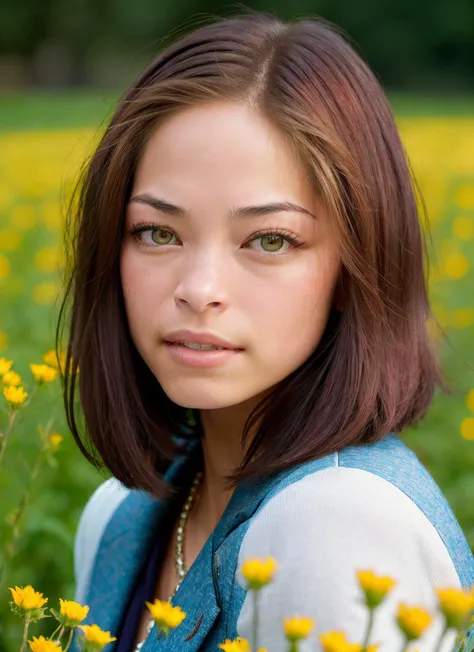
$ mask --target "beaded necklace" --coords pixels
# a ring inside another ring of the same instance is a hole
[[[180,515],[180,519],[178,525],[175,543],[175,567],[177,576],[179,580],[173,592],[168,600],[172,599],[178,590],[188,569],[185,567],[184,556],[184,538],[186,521],[192,505],[194,501],[196,492],[202,478],[203,472],[199,471],[196,475],[192,483],[191,488]],[[154,622],[150,617],[147,626],[147,637],[153,627]],[[134,652],[139,652],[144,644],[146,638],[135,646]]]

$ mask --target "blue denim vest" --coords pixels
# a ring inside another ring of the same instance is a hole
[[[183,623],[166,637],[159,638],[153,628],[142,648],[142,652],[157,652],[162,649],[171,652],[216,652],[220,642],[237,637],[237,622],[247,591],[235,580],[240,546],[254,514],[278,492],[306,475],[333,466],[332,455],[291,467],[272,476],[242,483],[236,488],[223,515],[184,578],[173,600],[173,605],[179,605],[187,615]],[[133,490],[115,511],[104,532],[96,555],[86,601],[90,608],[86,623],[95,623],[113,635],[118,632],[139,574],[159,536],[160,524],[166,520],[168,505],[144,492]],[[382,477],[397,486],[417,504],[438,531],[449,553],[464,589],[474,585],[474,558],[463,533],[447,501],[432,478],[412,451],[395,434],[391,433],[379,442],[364,446],[350,446],[339,452],[339,465],[366,470]],[[187,486],[193,475],[201,449],[199,442],[192,442],[181,455],[174,460],[164,477],[170,483]],[[116,642],[106,647],[107,652],[115,652]],[[469,643],[474,646],[474,627],[470,633]],[[77,650],[75,637],[71,650]]]

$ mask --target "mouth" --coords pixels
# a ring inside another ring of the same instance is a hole
[[[240,357],[239,354],[245,349],[235,349],[219,347],[211,345],[189,343],[183,342],[165,341],[167,351],[171,359],[177,364],[189,368],[208,369],[214,367],[223,366]]]
[[[241,351],[244,349],[238,348],[234,348],[195,343],[190,342],[186,342],[166,341],[165,339],[165,344],[175,347],[182,347],[190,350],[202,352],[213,351]]]

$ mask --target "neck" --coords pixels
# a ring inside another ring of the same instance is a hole
[[[225,476],[234,473],[242,461],[246,451],[255,433],[255,429],[250,431],[244,449],[241,444],[241,435],[246,419],[261,397],[255,397],[245,403],[223,409],[209,410],[200,410],[200,415],[203,432],[202,447],[203,453],[204,473],[195,507],[190,516],[194,522],[199,524],[199,528],[208,534],[214,530],[225,510],[234,490],[226,488]]]

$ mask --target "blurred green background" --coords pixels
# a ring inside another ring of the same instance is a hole
[[[1,0],[0,7],[0,358],[11,360],[30,393],[34,385],[28,363],[39,363],[53,345],[63,258],[60,247],[65,205],[80,164],[90,153],[118,98],[139,71],[172,39],[209,19],[208,12],[229,16],[245,6],[187,0],[181,2],[61,0]],[[407,152],[426,201],[433,239],[431,249],[430,293],[435,313],[449,338],[439,343],[445,370],[455,392],[449,396],[437,396],[425,420],[402,436],[440,485],[474,550],[474,94],[474,5],[471,0],[404,1],[382,3],[366,0],[356,3],[320,1],[268,2],[248,2],[250,9],[273,11],[284,19],[321,15],[346,29],[387,90]],[[49,598],[49,606],[57,607],[59,597],[73,599],[73,545],[75,529],[84,504],[103,477],[81,458],[65,425],[58,379],[38,390],[30,404],[18,416],[0,471],[0,563],[6,568],[0,589],[0,652],[17,652],[21,624],[10,612],[8,586],[31,584]],[[41,443],[38,426],[47,426],[65,437],[56,453],[43,464],[33,482],[29,480]],[[21,496],[30,483],[30,496],[19,525],[14,556],[6,553],[11,537],[11,520]],[[0,433],[6,429],[8,413],[0,400]],[[51,626],[39,624],[30,633],[51,632]]]

